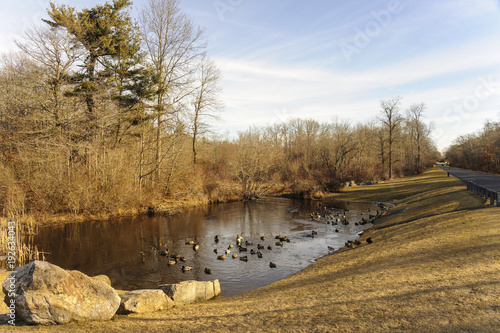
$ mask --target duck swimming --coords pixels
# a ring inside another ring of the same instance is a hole
[[[206,275],[207,274],[212,274],[212,273],[211,269],[207,268],[206,267],[204,271]]]
[[[272,268],[276,268],[278,266],[274,263],[272,262],[271,261],[269,265],[271,269]]]
[[[243,238],[237,234],[236,241],[237,245],[240,246],[241,246],[242,241],[243,243]]]

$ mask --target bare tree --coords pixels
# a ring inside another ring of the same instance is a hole
[[[38,100],[44,113],[48,114],[50,118],[48,120],[52,128],[58,128],[61,132],[73,116],[64,113],[69,112],[69,108],[63,106],[69,100],[63,96],[64,92],[68,90],[70,76],[74,65],[78,61],[82,59],[83,51],[81,45],[64,29],[60,27],[45,27],[25,30],[25,42],[17,42],[18,47],[28,56],[38,63],[44,75],[45,84],[48,94],[38,94]]]
[[[162,133],[165,125],[173,125],[174,129],[178,127],[177,120],[179,119],[177,113],[181,109],[177,106],[188,96],[192,93],[192,78],[197,61],[203,54],[206,46],[203,40],[203,30],[194,26],[187,16],[181,12],[178,0],[149,0],[146,6],[141,9],[139,17],[143,42],[146,50],[146,56],[149,60],[155,82],[154,103],[154,109],[156,125],[156,178],[159,179],[162,156]]]
[[[396,136],[397,130],[404,118],[400,115],[401,109],[401,97],[396,97],[391,99],[381,101],[380,105],[382,109],[380,113],[381,113],[379,118],[383,125],[387,135],[388,149],[388,159],[389,179],[392,178],[393,156],[393,145],[396,140]]]
[[[411,130],[413,139],[417,147],[416,166],[417,173],[422,172],[421,159],[422,141],[426,134],[425,131],[426,126],[422,121],[423,113],[426,107],[424,103],[418,103],[410,106],[407,110],[407,116],[409,120],[409,126]]]
[[[209,129],[210,126],[209,121],[218,119],[218,113],[222,107],[222,103],[218,97],[220,90],[219,82],[221,78],[221,73],[214,62],[204,56],[200,63],[198,74],[196,79],[197,85],[193,94],[193,99],[192,103],[193,109],[191,120],[192,132],[193,163],[195,166],[197,157],[196,144],[198,136],[205,134]]]

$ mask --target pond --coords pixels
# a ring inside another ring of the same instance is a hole
[[[360,232],[370,227],[371,223],[362,225],[358,223],[380,208],[375,204],[364,202],[325,202],[282,199],[260,199],[255,201],[220,204],[191,209],[173,216],[141,216],[98,222],[76,223],[40,228],[33,242],[45,253],[46,260],[65,269],[78,270],[92,276],[102,274],[109,276],[114,288],[126,290],[154,288],[161,284],[169,284],[187,280],[205,281],[219,279],[223,297],[239,294],[267,285],[299,271],[334,249],[340,249],[347,240],[354,240]],[[323,210],[328,213],[328,220],[311,218],[311,212]],[[248,252],[239,252],[235,242],[237,234],[244,238],[243,245]],[[343,214],[350,223],[333,225],[330,220],[336,221],[338,214]],[[287,236],[290,242],[283,242],[283,246],[276,245],[275,235]],[[173,253],[186,259],[173,265],[168,264]],[[224,260],[217,259],[230,245],[234,246]],[[199,243],[199,251],[194,251],[188,241]],[[182,272],[182,265],[192,267],[189,271]],[[160,252],[168,249],[170,256],[162,256]],[[251,254],[251,249],[261,253],[262,259],[256,254]],[[276,268],[270,268],[270,262],[276,263]],[[211,274],[204,273],[206,268],[211,269]],[[246,255],[249,261],[241,260]],[[265,248],[258,249],[258,243]],[[254,245],[244,245],[249,241]],[[214,241],[218,234],[219,242]],[[236,253],[239,257],[231,258]],[[323,206],[328,206],[328,212]]]

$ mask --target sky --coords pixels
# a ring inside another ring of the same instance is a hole
[[[433,138],[442,152],[459,136],[480,131],[486,121],[500,121],[500,0],[494,0],[310,0],[181,0],[181,7],[194,23],[204,28],[209,42],[208,53],[222,71],[221,98],[225,104],[221,122],[216,125],[220,134],[232,136],[250,126],[267,126],[294,118],[313,119],[322,122],[329,122],[336,118],[348,121],[353,125],[375,120],[381,111],[380,101],[399,96],[402,100],[403,113],[413,103],[425,103],[424,121],[433,126]],[[14,40],[22,38],[24,29],[40,24],[42,18],[47,18],[48,0],[0,1],[0,53],[16,50]],[[55,0],[57,4],[64,4],[78,8],[93,6],[104,1]],[[135,0],[131,13],[135,17],[138,9],[146,5],[147,0]]]

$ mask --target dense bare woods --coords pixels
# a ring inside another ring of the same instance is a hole
[[[472,134],[468,134],[458,137],[453,144],[447,149],[446,158],[451,165],[458,167],[492,173],[500,174],[500,122],[486,122],[482,131]]]
[[[316,197],[325,192],[339,190],[349,181],[360,182],[377,181],[404,174],[420,172],[436,159],[436,150],[429,137],[429,127],[422,121],[424,104],[411,106],[404,119],[400,97],[383,102],[380,120],[356,125],[336,118],[329,123],[320,123],[311,119],[294,119],[288,122],[243,131],[234,138],[221,138],[213,135],[222,106],[219,84],[222,74],[206,54],[205,33],[180,11],[177,0],[151,0],[140,12],[140,23],[134,23],[128,13],[129,1],[115,0],[111,3],[78,12],[70,7],[51,5],[47,26],[26,31],[26,40],[19,43],[19,52],[3,55],[0,67],[0,206],[3,217],[19,219],[29,215],[37,220],[68,214],[102,217],[116,214],[137,212],[177,201],[200,203],[234,200],[270,194],[291,194],[302,197]]]

